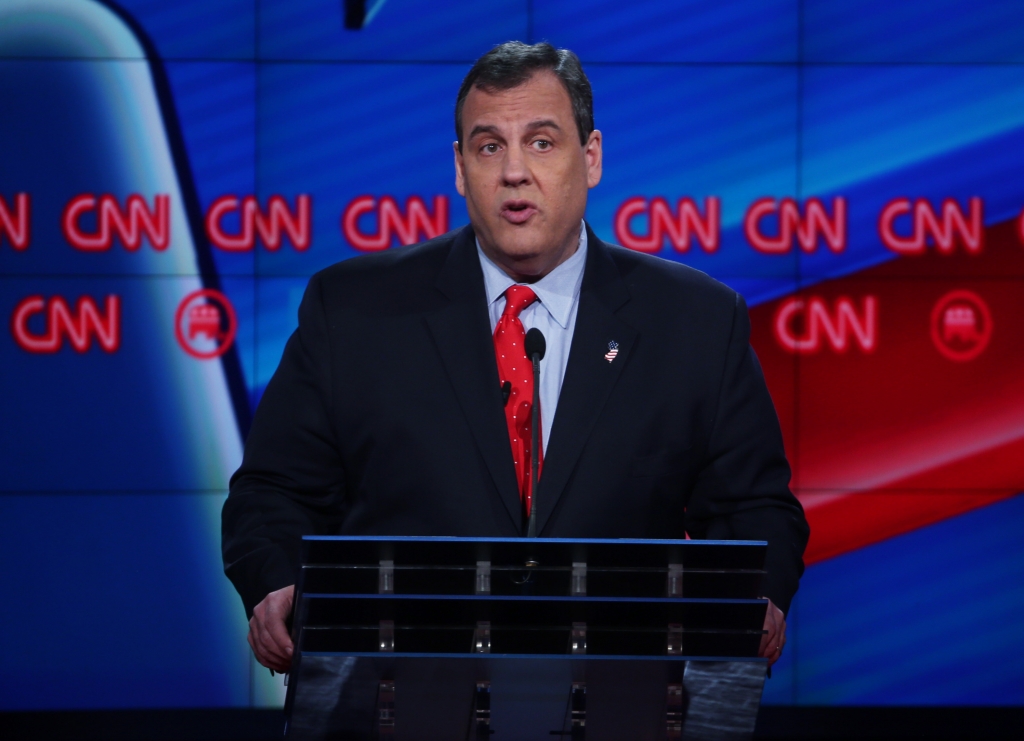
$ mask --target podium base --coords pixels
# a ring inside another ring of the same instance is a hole
[[[563,658],[509,655],[428,656],[367,654],[356,656],[304,653],[296,677],[304,691],[296,696],[286,736],[291,741],[318,741],[322,739],[448,741],[489,737],[497,741],[535,741],[542,739],[601,741],[687,739],[751,739],[754,729],[766,672],[764,660],[685,660],[686,656],[661,659],[619,659],[567,655]],[[480,684],[487,683],[487,713],[480,713]]]

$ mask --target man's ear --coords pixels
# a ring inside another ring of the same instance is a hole
[[[587,164],[587,178],[588,188],[593,188],[599,184],[602,176],[602,162],[603,158],[602,147],[602,135],[600,131],[596,129],[590,133],[587,143],[584,147],[584,154]]]
[[[453,142],[455,172],[455,185],[458,193],[464,197],[466,196],[465,189],[464,166],[462,152],[460,151],[459,142]]]

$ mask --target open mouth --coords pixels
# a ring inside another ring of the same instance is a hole
[[[513,224],[522,224],[527,222],[538,210],[532,202],[525,200],[508,200],[502,204],[501,215],[508,221]]]

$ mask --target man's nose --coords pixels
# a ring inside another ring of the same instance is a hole
[[[503,161],[502,176],[505,185],[511,187],[517,187],[529,183],[531,179],[531,175],[527,159],[524,152],[519,147],[511,147],[506,151],[506,155]]]

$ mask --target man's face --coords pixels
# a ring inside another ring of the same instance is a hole
[[[581,146],[568,92],[561,81],[548,70],[536,72],[527,82],[510,90],[489,92],[473,87],[466,97],[462,113],[463,148],[455,147],[456,188],[465,197],[471,222],[484,252],[516,280],[529,283],[544,276],[576,251],[589,188],[596,186],[601,179],[601,132],[592,131],[586,144]]]

